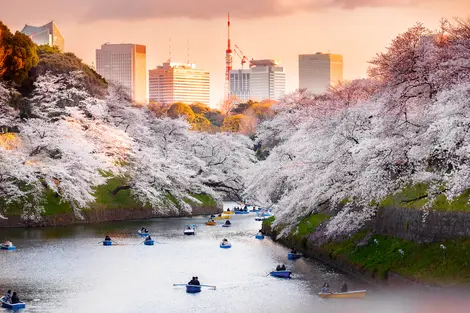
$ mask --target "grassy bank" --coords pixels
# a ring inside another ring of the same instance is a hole
[[[389,196],[379,203],[381,207],[397,207],[415,209],[419,209],[428,203],[427,192],[428,194],[428,186],[425,184],[417,184],[403,188],[400,192]],[[434,200],[431,206],[433,210],[442,211],[470,212],[470,205],[469,201],[470,197],[470,190],[467,190],[459,196],[449,201],[443,193],[437,196]]]
[[[117,187],[126,185],[126,181],[122,178],[116,177],[110,177],[104,185],[96,186],[94,194],[96,198],[95,202],[91,204],[89,208],[85,208],[84,210],[96,209],[101,210],[126,209],[135,209],[144,207],[148,207],[132,197],[131,189],[124,189],[115,194],[112,193]],[[51,190],[46,190],[44,197],[43,204],[45,211],[43,215],[49,216],[59,214],[70,213],[74,212],[71,205],[68,201],[62,201],[61,197]],[[15,203],[7,204],[0,198],[0,205],[5,208],[6,214],[10,216],[18,216],[22,214],[23,203]],[[217,205],[216,201],[208,195],[204,194],[194,194],[192,196],[199,200],[202,204],[198,205],[189,201],[186,201],[195,208],[195,206],[210,207],[216,207]],[[176,201],[170,193],[167,196],[168,201],[176,203]]]
[[[421,244],[389,236],[372,234],[370,231],[364,230],[343,241],[332,242],[319,246],[307,239],[328,216],[317,214],[308,217],[301,222],[295,231],[291,233],[280,241],[290,246],[295,244],[299,250],[308,255],[325,257],[337,265],[347,261],[347,269],[355,268],[362,273],[364,269],[372,276],[379,279],[387,279],[389,273],[394,272],[404,277],[426,283],[441,284],[470,284],[470,238],[442,242]],[[271,229],[274,218],[263,221],[263,227]],[[279,229],[274,229],[274,234],[279,233]]]

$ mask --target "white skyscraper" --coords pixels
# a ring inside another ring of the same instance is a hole
[[[280,67],[278,62],[274,60],[252,60],[250,63],[250,69],[242,70],[232,70],[230,73],[230,90],[232,97],[236,97],[241,102],[245,102],[249,100],[260,101],[267,99],[278,100],[285,94],[286,84],[286,76],[283,67]]]
[[[185,64],[170,62],[163,63],[163,65],[149,71],[149,99],[163,104],[172,104],[178,102],[190,104],[194,102],[200,102],[210,106],[210,73],[202,69],[197,69],[195,64]]]
[[[326,92],[331,87],[336,86],[339,82],[343,80],[343,59],[342,55],[317,53],[315,54],[299,55],[299,88],[301,89],[305,88],[313,93],[320,94]]]
[[[128,89],[133,101],[141,103],[146,102],[147,95],[146,60],[146,46],[133,44],[103,44],[101,48],[96,50],[96,66],[97,72],[107,80],[120,83]]]

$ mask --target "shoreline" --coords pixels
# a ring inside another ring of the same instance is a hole
[[[95,209],[85,210],[81,212],[83,219],[79,218],[73,212],[50,215],[44,215],[40,221],[23,221],[20,216],[6,216],[8,219],[0,219],[0,229],[17,228],[36,228],[49,227],[103,223],[108,222],[113,222],[135,220],[140,220],[158,218],[170,218],[191,217],[222,213],[223,209],[218,207],[204,206],[199,207],[194,207],[191,213],[183,212],[176,212],[160,213],[148,208],[128,209]]]
[[[286,237],[277,239],[277,232],[272,230],[271,226],[263,222],[262,227],[263,231],[275,242],[280,244],[290,249],[295,245],[297,250],[302,253],[305,257],[314,259],[340,272],[348,275],[365,283],[373,285],[379,288],[389,288],[412,287],[425,288],[429,290],[443,290],[450,291],[454,290],[459,291],[466,290],[470,291],[470,286],[466,284],[458,283],[441,284],[437,283],[431,283],[410,277],[406,277],[396,272],[390,271],[384,276],[378,275],[372,271],[351,262],[344,255],[332,255],[324,248],[315,246],[313,243],[307,240],[297,240],[291,237]]]

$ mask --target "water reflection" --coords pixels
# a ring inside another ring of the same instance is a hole
[[[260,222],[254,221],[253,215],[232,217],[233,227],[221,228],[222,220],[217,227],[202,226],[205,218],[160,219],[38,229],[22,229],[0,230],[0,239],[9,238],[17,245],[18,251],[11,253],[0,253],[0,289],[11,288],[19,291],[21,297],[28,303],[25,312],[114,312],[118,313],[141,312],[323,312],[373,313],[380,312],[432,312],[444,312],[434,302],[441,299],[438,303],[457,313],[470,312],[464,299],[450,300],[444,296],[436,298],[436,292],[431,298],[427,292],[420,294],[410,291],[382,289],[361,283],[312,260],[287,261],[288,250],[268,239],[262,241],[254,239],[254,235],[260,227]],[[347,282],[351,289],[368,289],[369,293],[365,300],[320,299],[315,294],[326,280],[333,289],[339,289],[343,281]],[[173,288],[172,283],[185,283],[196,274],[202,283],[217,285],[217,291],[206,290],[196,295],[187,295],[182,288]],[[265,276],[279,263],[285,263],[293,272],[293,280],[283,280]],[[154,246],[144,246],[136,231],[142,227],[149,228],[153,238],[161,243]],[[192,223],[201,224],[196,236],[183,236],[183,226]],[[104,248],[100,243],[107,233],[120,245]],[[227,250],[219,248],[219,242],[225,236],[234,246]],[[467,311],[459,311],[459,307],[465,303]]]

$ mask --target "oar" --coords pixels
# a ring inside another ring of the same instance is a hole
[[[202,287],[206,287],[213,288],[215,290],[216,290],[216,286],[212,285],[199,285]]]
[[[181,284],[173,284],[173,286],[185,286],[188,284],[179,283]]]

